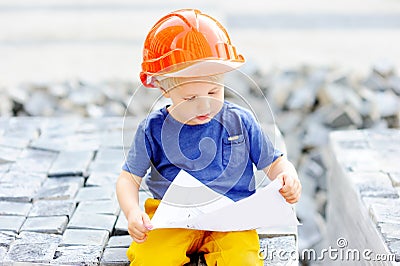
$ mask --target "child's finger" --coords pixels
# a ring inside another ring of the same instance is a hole
[[[144,227],[148,230],[151,230],[153,227],[153,225],[152,225],[149,217],[145,212],[142,216],[143,223]]]

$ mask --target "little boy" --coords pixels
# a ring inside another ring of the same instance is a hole
[[[134,241],[126,253],[132,265],[183,265],[189,262],[188,253],[203,253],[207,265],[264,265],[259,256],[259,240],[256,230],[229,232],[215,232],[185,229],[160,229],[152,230],[151,219],[165,192],[180,170],[184,170],[215,191],[237,201],[252,195],[256,190],[253,174],[253,165],[265,172],[271,180],[279,178],[283,185],[280,192],[287,202],[294,203],[298,201],[301,191],[301,185],[293,165],[271,144],[250,112],[234,104],[224,101],[223,73],[236,68],[244,63],[244,58],[237,54],[226,31],[218,21],[198,10],[186,9],[170,13],[158,21],[147,36],[144,47],[141,80],[146,87],[159,87],[164,97],[170,98],[172,104],[153,112],[139,125],[131,148],[117,183],[117,194],[120,205],[128,221],[128,231]],[[146,182],[153,197],[145,201],[145,212],[141,211],[138,202],[138,192],[141,181],[150,167],[151,171]]]

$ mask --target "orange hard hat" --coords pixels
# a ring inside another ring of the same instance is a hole
[[[218,21],[196,9],[181,9],[168,14],[159,20],[153,27],[148,34],[144,43],[142,69],[140,76],[142,83],[147,87],[155,87],[154,82],[154,76],[181,77],[195,77],[221,74],[237,68],[245,62],[244,57],[236,52],[235,48],[231,43],[230,39],[226,30]]]

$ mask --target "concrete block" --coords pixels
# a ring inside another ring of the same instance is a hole
[[[64,231],[66,227],[68,222],[68,218],[65,216],[50,216],[46,217],[28,217],[25,222],[21,229],[21,231],[41,232],[45,233],[58,234],[62,234]]]
[[[98,265],[102,256],[103,250],[100,246],[67,246],[65,247],[59,247],[55,253],[54,259],[49,263],[59,265],[84,265],[93,266]]]
[[[109,238],[109,232],[105,230],[95,230],[73,229],[68,229],[64,232],[61,244],[61,246],[81,245],[88,246],[100,246],[104,248]]]
[[[84,187],[79,190],[79,191],[75,199],[78,202],[88,201],[105,200],[111,200],[115,198],[115,190],[114,188],[106,187]]]
[[[100,200],[96,201],[84,201],[80,202],[76,210],[76,212],[87,213],[108,214],[118,216],[120,212],[120,208],[118,202],[115,200]]]
[[[113,230],[115,222],[116,222],[117,216],[111,215],[102,214],[88,213],[84,213],[78,212],[73,215],[73,216],[68,225],[68,228],[73,229],[93,229],[106,230],[110,232],[110,234]]]
[[[131,236],[129,235],[122,235],[118,236],[111,236],[109,240],[106,247],[109,248],[128,248],[132,242],[133,240]]]
[[[75,202],[71,201],[51,201],[41,200],[35,202],[30,212],[29,213],[29,217],[37,217],[58,216],[64,216],[71,217],[75,210],[76,204]]]
[[[23,216],[27,216],[32,206],[32,204],[30,203],[24,203],[8,201],[0,201],[0,215],[12,215]]]
[[[105,248],[104,253],[100,263],[101,266],[116,266],[116,265],[120,266],[124,265],[128,266],[130,263],[126,255],[127,248]]]
[[[22,216],[11,216],[4,215],[0,216],[0,230],[5,231],[11,231],[17,233],[19,233],[21,227],[25,221],[26,217]]]
[[[5,265],[14,264],[19,262],[42,263],[50,263],[57,249],[57,244],[53,243],[36,243],[32,244],[26,243],[16,243],[11,245],[8,252],[4,258],[3,262]]]
[[[93,151],[61,151],[57,158],[51,167],[49,171],[48,176],[63,176],[76,175],[81,176],[87,175],[87,170],[90,163],[93,157]]]

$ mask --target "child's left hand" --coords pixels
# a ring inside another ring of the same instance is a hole
[[[281,189],[279,191],[284,198],[285,198],[288,203],[294,203],[298,202],[299,199],[301,194],[302,187],[300,182],[298,178],[293,176],[286,172],[282,172],[276,177],[281,180],[283,185]]]

